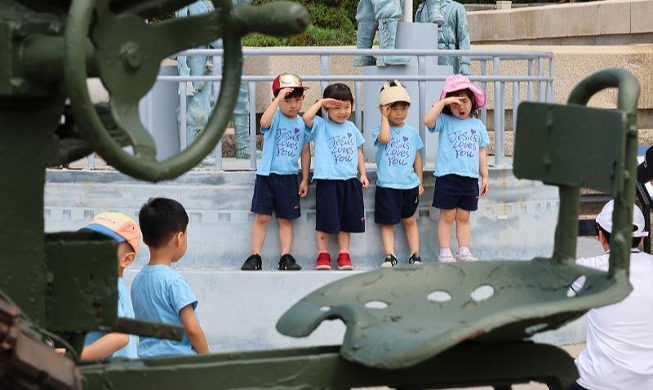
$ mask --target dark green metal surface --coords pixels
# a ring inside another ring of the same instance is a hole
[[[566,352],[554,346],[525,342],[488,345],[465,343],[413,366],[402,369],[390,370],[363,366],[344,359],[336,347],[321,347],[213,355],[190,358],[174,358],[146,359],[135,362],[118,362],[108,365],[80,366],[85,388],[94,389],[191,389],[195,390],[260,389],[349,389],[355,387],[384,386],[400,389],[433,389],[489,385],[507,387],[514,383],[527,383],[532,380],[550,384],[559,388],[574,381],[577,377],[575,365]],[[139,383],[141,387],[135,387],[133,383]]]
[[[277,322],[281,333],[299,337],[309,334],[325,319],[344,319],[348,328],[342,347],[298,349],[128,361],[79,362],[75,360],[87,331],[97,329],[178,339],[182,331],[176,327],[117,318],[115,244],[85,232],[44,234],[43,207],[44,169],[50,165],[64,164],[94,150],[119,170],[135,177],[153,181],[175,178],[197,164],[219,142],[237,97],[242,61],[240,38],[252,30],[281,36],[299,32],[309,23],[305,8],[286,2],[232,8],[230,0],[214,0],[216,13],[148,24],[143,19],[187,5],[188,0],[0,0],[0,159],[4,182],[0,190],[0,225],[5,230],[0,239],[0,389],[146,389],[343,388],[384,385],[405,389],[492,385],[498,387],[536,380],[563,387],[578,376],[571,358],[558,348],[522,341],[535,333],[555,328],[583,314],[587,309],[620,301],[629,293],[628,272],[636,145],[635,110],[640,87],[631,74],[623,70],[605,70],[581,82],[571,94],[568,106],[526,103],[520,107],[515,152],[515,175],[560,186],[561,202],[553,256],[526,262],[501,261],[432,265],[417,269],[379,270],[347,278],[320,289],[298,302]],[[225,41],[224,77],[216,109],[201,137],[184,152],[165,161],[156,161],[155,143],[138,119],[137,102],[153,86],[162,58],[220,37]],[[574,265],[580,185],[611,192],[616,198],[609,273]],[[594,93],[609,87],[619,88],[617,110],[600,110],[583,107]],[[87,93],[86,78],[99,75],[112,96],[108,105],[93,105]],[[588,280],[577,296],[567,296],[569,285],[583,274]],[[69,349],[67,358],[55,354],[47,339]],[[124,152],[124,145],[132,146],[133,154]]]

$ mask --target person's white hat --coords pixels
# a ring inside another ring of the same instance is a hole
[[[611,200],[606,204],[596,218],[596,222],[608,233],[612,233],[612,217],[614,206],[614,200]],[[637,228],[632,232],[632,237],[644,237],[648,235],[648,232],[644,231],[645,226],[645,222],[644,217],[640,209],[635,205],[633,207],[633,225]]]
[[[386,82],[382,88],[380,92],[380,105],[384,106],[388,104],[392,104],[396,102],[405,102],[409,104],[411,103],[410,95],[408,93],[406,89],[398,80],[394,80],[394,82]]]

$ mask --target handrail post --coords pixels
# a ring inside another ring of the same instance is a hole
[[[498,81],[494,81],[494,133],[495,147],[494,151],[495,157],[495,166],[497,167],[501,166],[504,152],[504,137],[501,116],[503,111],[501,98],[502,82]],[[493,75],[500,75],[500,58],[494,55],[493,60]]]
[[[480,71],[482,76],[487,76],[487,61],[488,60],[484,59],[480,61]],[[487,123],[487,105],[481,109],[481,120],[484,124]],[[481,88],[485,91],[487,91],[487,82],[483,81],[479,84],[481,84]]]
[[[422,140],[426,140],[426,127],[423,123],[423,119],[426,113],[426,82],[421,79],[418,83],[418,97],[420,103],[418,107],[418,121],[419,119],[418,133]],[[417,56],[417,61],[418,75],[426,75],[426,56]],[[427,153],[426,148],[429,148],[426,143],[423,148],[419,151],[421,155],[422,159],[422,167],[426,167],[426,159]]]
[[[249,129],[248,129],[250,137],[250,169],[256,170],[257,166],[256,156],[257,146],[257,138],[256,111],[256,102],[257,98],[256,89],[256,81],[250,81],[247,83],[248,89],[248,95],[249,99],[248,104],[249,110]]]

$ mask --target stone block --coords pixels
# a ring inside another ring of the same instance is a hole
[[[630,13],[630,32],[634,34],[643,33],[650,33],[653,29],[653,1],[647,0],[643,0],[635,1],[637,0],[631,2]]]

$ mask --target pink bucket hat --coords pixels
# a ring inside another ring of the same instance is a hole
[[[484,106],[486,101],[486,95],[484,91],[480,88],[474,84],[465,76],[461,74],[455,74],[448,77],[445,81],[444,86],[440,95],[440,100],[442,100],[448,93],[468,89],[473,93],[474,97],[475,104],[474,109],[478,109]]]

